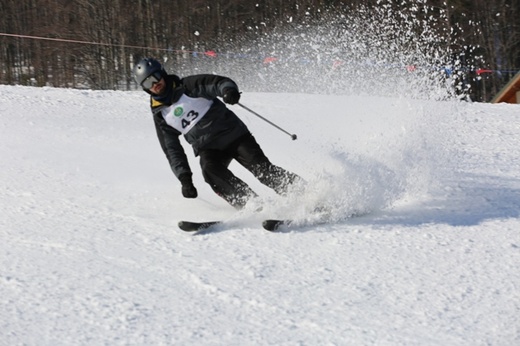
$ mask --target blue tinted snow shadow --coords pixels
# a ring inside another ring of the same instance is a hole
[[[417,226],[425,224],[446,224],[454,226],[474,226],[490,220],[520,218],[520,183],[518,179],[490,176],[465,174],[464,179],[446,184],[444,191],[437,193],[432,193],[432,198],[428,200],[398,207],[390,208],[376,212],[370,222],[377,225],[392,225]]]

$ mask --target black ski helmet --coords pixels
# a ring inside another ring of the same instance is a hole
[[[151,58],[144,58],[138,63],[134,67],[133,72],[135,81],[141,86],[144,80],[150,76],[150,75],[158,73],[163,78],[166,74],[160,62],[155,59]]]

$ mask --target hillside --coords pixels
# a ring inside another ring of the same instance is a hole
[[[89,91],[62,89],[0,86],[0,211],[0,345],[10,345],[506,345],[520,344],[520,159],[520,113],[517,105],[489,105],[453,101],[298,94],[243,93],[241,102],[299,136],[295,141],[239,107],[231,107],[244,120],[272,161],[305,177],[308,187],[283,199],[258,183],[237,164],[231,167],[262,196],[254,203],[265,206],[260,215],[248,209],[238,214],[204,184],[196,158],[186,144],[200,198],[185,200],[157,141],[146,94],[141,92]],[[180,232],[175,225],[180,220],[225,219],[225,224],[196,235]],[[300,225],[271,234],[261,229],[260,221],[267,217],[292,217]],[[333,210],[324,220],[307,213],[315,204],[325,204]],[[348,219],[348,215],[361,210],[364,216]]]

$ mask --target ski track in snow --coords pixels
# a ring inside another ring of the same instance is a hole
[[[96,91],[0,86],[0,144],[2,152],[0,178],[0,345],[169,345],[520,345],[520,159],[520,114],[518,106],[381,98],[288,94],[243,93],[243,103],[298,135],[296,142],[240,108],[233,108],[247,124],[273,162],[302,175],[311,185],[305,194],[279,198],[233,163],[232,169],[254,187],[268,204],[259,216],[246,211],[238,214],[212,193],[202,180],[197,161],[186,145],[200,199],[181,199],[180,186],[170,171],[156,138],[146,96],[141,92]],[[175,227],[179,219],[203,220],[224,219],[228,222],[196,235],[183,233]],[[269,234],[261,229],[260,222],[264,217],[298,217],[303,225]],[[330,225],[304,218],[307,209],[317,202],[333,205]],[[369,214],[348,220],[344,216],[360,208]]]

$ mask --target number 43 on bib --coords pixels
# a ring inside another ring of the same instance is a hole
[[[186,95],[182,95],[177,102],[162,110],[162,115],[168,125],[174,128],[183,134],[185,134],[201,120],[210,108],[213,101],[202,98],[192,98]]]

